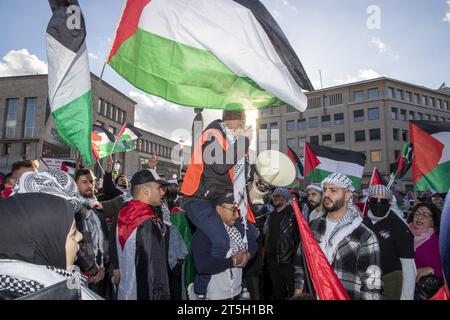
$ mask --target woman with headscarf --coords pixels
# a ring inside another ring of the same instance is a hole
[[[0,299],[56,299],[61,300],[76,299],[89,300],[101,298],[85,287],[86,279],[76,271],[71,271],[79,248],[78,243],[83,238],[76,228],[74,218],[74,206],[63,198],[48,194],[38,193],[27,193],[25,194],[17,194],[5,200],[0,202]]]

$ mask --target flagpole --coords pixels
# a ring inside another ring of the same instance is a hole
[[[116,145],[120,138],[120,136],[118,136],[117,136],[115,141],[111,150],[110,155],[111,156],[115,147],[115,145]],[[127,123],[126,121],[123,126],[119,132],[119,135],[120,135],[120,134],[126,125]]]
[[[103,177],[105,174],[105,172],[100,162],[100,158],[99,160],[98,158],[97,163],[98,164],[100,169],[101,169],[102,175]]]
[[[364,213],[366,208],[368,197],[368,195],[365,200],[363,209],[362,214],[363,217],[364,215]],[[376,167],[374,167],[372,175],[369,183],[369,187],[371,186],[373,179],[373,178],[375,171]]]

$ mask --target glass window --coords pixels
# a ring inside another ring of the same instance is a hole
[[[412,92],[407,91],[405,97],[408,102],[412,102]]]
[[[422,96],[423,101],[423,105],[428,106],[429,104],[429,97],[427,96]]]
[[[397,141],[399,141],[399,138],[400,130],[395,128],[393,130],[393,139]]]
[[[299,140],[299,148],[303,148],[304,146],[305,141],[306,143],[306,136],[300,136],[298,142]]]
[[[391,119],[394,120],[398,120],[398,109],[396,108],[391,108]]]
[[[364,121],[364,110],[355,110],[354,113],[354,121]]]
[[[444,110],[448,110],[449,108],[448,109],[449,105],[449,102],[447,101],[442,102],[444,103],[444,107],[443,105]]]
[[[435,107],[435,98],[431,97],[430,96],[430,100],[428,101],[430,101],[430,105],[433,107]]]
[[[402,121],[407,121],[406,114],[407,116],[406,110],[404,110],[402,109],[400,113],[401,117],[400,117]]]
[[[326,108],[329,106],[329,98],[328,96],[324,96],[323,99],[323,107]]]
[[[433,115],[435,116],[433,116],[433,121],[438,121],[438,116]]]
[[[340,144],[345,144],[345,134],[343,133],[336,133],[335,136],[335,144],[339,145]]]
[[[371,120],[375,120],[379,119],[379,108],[377,107],[373,108],[369,108],[368,111],[368,119]]]
[[[267,124],[261,124],[260,127],[258,135],[259,147],[259,152],[262,152],[268,149],[268,132],[267,128],[268,128]]]
[[[302,119],[298,120],[298,129],[305,129],[306,127],[306,119]]]
[[[32,147],[31,143],[23,143],[22,146],[22,155],[25,156],[30,156],[30,155],[32,151]]]
[[[309,127],[312,128],[317,128],[319,125],[318,117],[312,117],[310,118],[309,119]]]
[[[378,127],[378,129],[370,129],[369,132],[370,141],[380,140],[381,138],[381,131]]]
[[[279,151],[278,150],[280,149],[280,136],[278,123],[275,122],[270,124],[270,149]]]
[[[331,116],[329,115],[325,115],[321,117],[322,126],[325,127],[331,126]]]
[[[11,152],[12,145],[11,143],[8,143],[4,144],[3,154],[5,155],[9,155]]]
[[[322,137],[322,141],[323,143],[327,142],[331,142],[332,138],[332,135],[330,134],[323,134]]]
[[[115,119],[115,121],[120,123],[119,119],[120,121],[120,118],[121,110],[118,108],[116,108],[115,117],[114,121]]]
[[[421,103],[420,95],[418,94],[414,94],[414,102],[418,104],[422,104]]]
[[[15,98],[17,99],[7,99],[6,102],[7,106],[6,125],[5,138],[8,139],[13,139],[18,137],[16,135],[17,129],[18,113],[19,99]]]
[[[373,88],[368,90],[368,98],[371,99],[375,99],[379,98],[379,89],[377,88]]]
[[[430,120],[431,118],[432,117],[428,114],[426,114],[425,117],[426,120]]]
[[[35,123],[37,107],[37,98],[27,98],[25,104],[25,109],[26,107],[25,113],[24,134],[24,138],[33,138],[35,135]]]
[[[442,108],[442,100],[441,99],[437,99],[436,102],[436,107],[438,108]]]
[[[397,99],[402,100],[404,100],[404,94],[403,90],[397,89]]]
[[[335,124],[337,125],[341,125],[344,124],[344,114],[342,113],[338,113],[334,115]]]
[[[280,107],[272,107],[272,114],[275,115],[279,115],[280,113]]]
[[[287,130],[288,131],[292,131],[296,129],[295,126],[295,122],[294,120],[290,120],[286,122]]]
[[[102,99],[100,98],[98,99],[97,112],[98,114],[102,114],[101,113]]]
[[[416,120],[423,120],[423,113],[418,112],[416,115]]]
[[[355,141],[358,142],[364,141],[366,140],[365,135],[365,130],[358,130],[354,132],[355,134]]]
[[[364,91],[362,90],[358,91],[354,91],[353,94],[353,101],[356,102],[360,102],[364,101]]]
[[[296,139],[294,138],[288,138],[287,141],[287,145],[291,148],[295,148],[296,146]]]
[[[123,115],[122,123],[125,123],[127,120],[127,115],[125,111],[124,110]]]
[[[410,120],[414,120],[415,114],[415,112],[414,111],[410,111],[409,114],[408,120],[409,119]]]
[[[382,160],[382,152],[377,150],[378,151],[371,151],[371,162],[381,162]]]
[[[409,141],[408,140],[408,130],[402,130],[402,140],[405,142]]]
[[[394,98],[394,88],[388,87],[387,90],[387,97],[390,98]]]
[[[319,136],[311,136],[310,139],[310,143],[318,145],[319,143]]]

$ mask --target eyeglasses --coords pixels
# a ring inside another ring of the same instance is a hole
[[[415,217],[419,219],[426,220],[432,218],[432,215],[428,213],[421,212],[417,212],[414,214],[414,218]]]
[[[231,208],[225,207],[227,206],[222,205],[222,207],[234,213],[237,212],[239,212],[239,208],[235,207]]]
[[[386,205],[389,204],[389,199],[381,198],[380,199],[376,198],[369,198],[370,205],[371,204],[377,204],[379,202]]]

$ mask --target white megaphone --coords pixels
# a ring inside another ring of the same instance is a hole
[[[296,173],[295,167],[292,161],[284,154],[278,151],[272,150],[266,150],[258,155],[256,162],[256,170],[261,179],[268,184],[272,186],[279,187],[287,187],[295,181]]]

